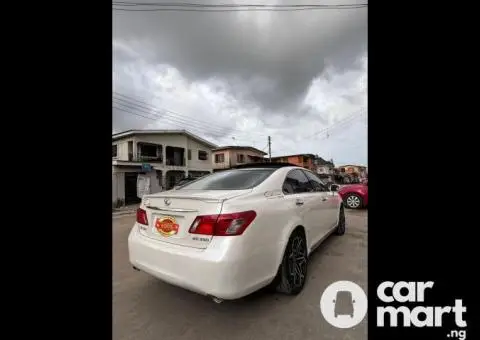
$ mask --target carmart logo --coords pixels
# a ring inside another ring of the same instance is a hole
[[[399,316],[401,313],[403,322],[400,327],[442,327],[444,315],[453,314],[455,323],[458,328],[447,332],[446,337],[451,338],[466,339],[466,329],[467,324],[463,317],[466,310],[462,299],[455,299],[454,306],[416,306],[412,308],[405,306],[377,306],[377,327],[385,327],[385,320],[389,321],[388,327],[399,327]],[[350,281],[337,281],[328,286],[323,293],[320,302],[320,309],[326,321],[337,328],[350,328],[359,324],[365,317],[368,305],[367,297],[363,289],[355,283]],[[396,303],[424,303],[426,292],[434,287],[434,281],[422,282],[401,282],[384,281],[377,288],[377,297],[386,304]]]
[[[344,329],[353,327],[359,324],[364,318],[367,312],[368,306],[368,302],[367,297],[363,289],[355,283],[350,281],[338,281],[329,285],[324,291],[320,300],[320,310],[326,321],[335,327]]]
[[[456,326],[460,328],[465,328],[467,324],[462,315],[467,311],[461,299],[455,299],[454,306],[418,306],[411,308],[404,306],[400,306],[396,308],[392,306],[387,306],[377,307],[377,327],[384,327],[385,323],[386,315],[389,315],[389,327],[398,327],[399,314],[403,315],[403,327],[442,327],[444,315],[453,313]],[[432,289],[434,285],[434,281],[422,282],[407,282],[403,281],[397,282],[386,281],[381,283],[377,289],[377,295],[380,300],[386,304],[395,302],[406,303],[424,303],[427,290]],[[466,338],[466,330],[452,330],[447,333],[447,337],[455,337],[462,340]]]

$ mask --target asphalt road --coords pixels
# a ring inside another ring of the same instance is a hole
[[[127,237],[134,221],[134,216],[121,216],[113,218],[113,340],[164,340],[177,339],[194,340],[201,339],[210,340],[223,339],[236,340],[265,339],[318,340],[329,339],[342,340],[353,339],[358,340],[367,339],[367,323],[366,318],[357,326],[349,330],[336,329],[325,321],[319,309],[319,302],[322,292],[330,283],[340,280],[350,280],[356,282],[366,291],[367,287],[367,211],[347,211],[347,233],[343,236],[332,235],[315,251],[310,260],[308,278],[305,288],[298,296],[293,297],[261,291],[239,300],[215,304],[210,299],[164,283],[143,273],[134,271],[128,262]]]

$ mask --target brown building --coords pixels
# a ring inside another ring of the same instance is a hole
[[[266,160],[264,157],[267,153],[250,146],[224,146],[212,150],[212,163],[214,171],[224,170],[237,165],[251,163],[256,163],[265,162]]]
[[[303,167],[312,171],[316,171],[316,167],[314,163],[316,156],[312,154],[297,154],[293,155],[281,156],[276,157],[272,157],[272,162],[276,162],[289,163],[294,164],[300,167]]]

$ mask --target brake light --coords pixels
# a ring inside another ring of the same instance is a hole
[[[243,212],[227,214],[198,216],[191,225],[189,232],[193,234],[198,234],[216,236],[235,236],[243,234],[247,227],[252,223],[256,216],[255,211],[247,211]]]
[[[147,214],[145,210],[141,208],[138,208],[136,214],[136,222],[140,224],[147,225],[148,225],[148,223]]]

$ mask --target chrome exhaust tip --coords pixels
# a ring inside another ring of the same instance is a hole
[[[211,299],[212,297],[212,301],[218,304],[222,303],[224,300],[220,298],[214,297],[212,295]]]

